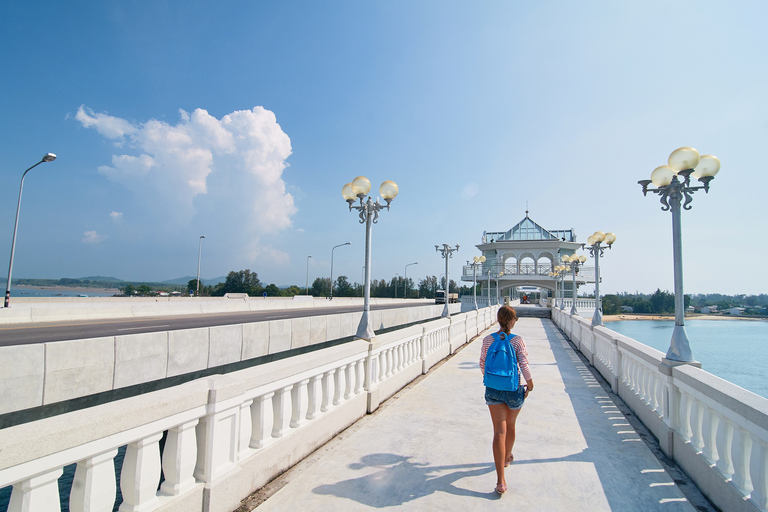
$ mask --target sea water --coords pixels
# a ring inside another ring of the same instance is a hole
[[[768,398],[768,320],[685,319],[685,327],[694,359],[702,363],[702,369],[706,371],[763,397]],[[604,322],[607,328],[645,344],[666,354],[669,347],[675,321],[639,320],[616,321]]]

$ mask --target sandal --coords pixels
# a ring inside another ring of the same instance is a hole
[[[514,461],[514,457],[513,455],[509,455],[511,456],[505,461],[505,467],[507,467]]]
[[[503,484],[498,484],[495,489],[496,493],[500,495],[504,494],[506,492],[507,488],[507,486]]]

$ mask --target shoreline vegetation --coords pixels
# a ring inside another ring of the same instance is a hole
[[[14,284],[12,289],[19,290],[41,290],[56,291],[79,292],[83,293],[94,292],[98,292],[119,294],[120,290],[117,288],[95,287],[73,286],[53,286],[55,285],[48,286],[32,285]]]
[[[630,314],[608,315],[603,315],[603,322],[621,321],[628,320],[632,321],[637,320],[675,321],[675,314],[644,314],[628,313]],[[684,319],[691,320],[734,320],[757,321],[766,321],[768,318],[756,316],[742,316],[720,315],[692,314],[686,314]]]

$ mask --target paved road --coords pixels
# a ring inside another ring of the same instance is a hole
[[[409,389],[405,389],[288,472],[248,499],[237,512],[280,512],[296,510],[358,512],[371,510],[464,512],[481,511],[697,512],[715,511],[680,470],[657,457],[658,448],[647,431],[583,361],[548,319],[521,318],[513,331],[526,339],[535,386],[519,417],[513,464],[506,471],[509,492],[500,497],[493,491],[496,481],[491,448],[492,426],[483,398],[482,380],[478,365],[481,340],[477,339]]]
[[[91,338],[161,331],[168,331],[225,325],[304,317],[336,314],[361,311],[362,305],[353,306],[261,311],[228,313],[205,315],[194,315],[155,317],[145,317],[134,319],[125,319],[61,322],[25,324],[15,324],[0,327],[0,346],[18,345]],[[372,305],[371,310],[392,309],[414,306],[410,304],[403,305]]]

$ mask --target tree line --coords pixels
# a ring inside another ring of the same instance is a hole
[[[610,294],[603,296],[602,302],[603,306],[603,313],[607,315],[613,315],[621,313],[622,306],[631,307],[634,313],[670,314],[675,312],[674,294],[669,292],[658,289],[652,294]],[[684,299],[684,305],[686,309],[690,306],[697,308],[705,306],[717,306],[720,311],[736,307],[742,307],[746,309],[745,314],[764,315],[765,311],[764,307],[768,305],[768,295],[764,294],[748,296],[743,294],[730,296],[721,294],[697,294],[691,295],[685,294]]]
[[[281,289],[274,284],[264,285],[256,272],[247,269],[238,271],[231,271],[224,282],[207,287],[201,279],[199,291],[199,296],[223,296],[228,293],[246,293],[250,296],[261,296],[265,294],[271,297],[289,297],[308,294],[317,297],[331,297],[331,278],[317,277],[308,288],[294,285]],[[412,279],[396,276],[390,279],[371,280],[370,291],[371,297],[388,298],[425,298],[434,299],[436,291],[445,288],[445,277],[427,276],[416,283]],[[361,297],[364,289],[360,283],[352,283],[347,276],[340,275],[333,282],[333,297]],[[472,287],[460,286],[451,279],[449,293],[472,294]],[[193,279],[188,282],[187,291],[195,293],[197,287],[197,280]]]

